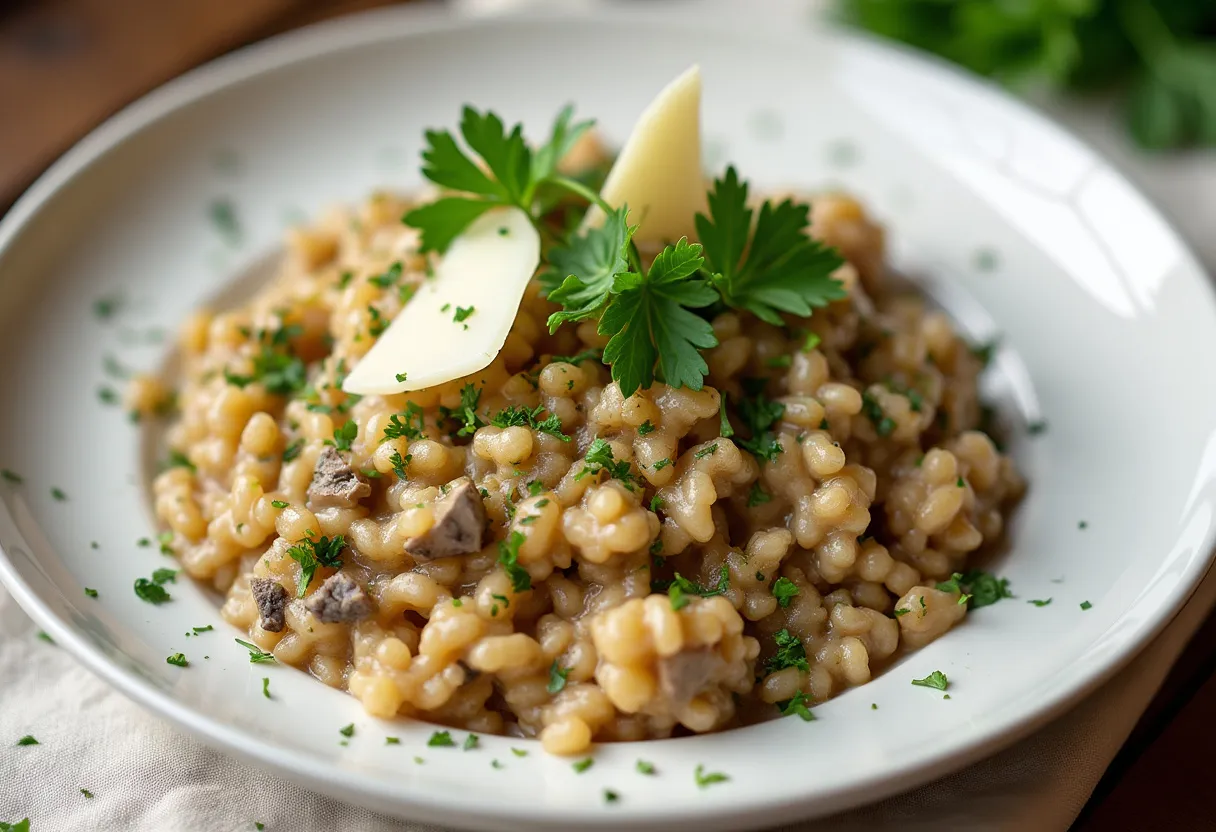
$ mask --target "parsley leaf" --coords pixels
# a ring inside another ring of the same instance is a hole
[[[333,445],[338,451],[349,451],[353,442],[357,436],[358,430],[358,424],[353,420],[348,420],[341,426],[333,430],[333,440],[325,440],[325,444]]]
[[[189,662],[183,654],[179,652],[166,658],[166,662],[169,664],[184,668],[189,666]]]
[[[656,768],[653,763],[639,758],[636,763],[636,769],[640,774],[647,775],[654,775],[656,772]]]
[[[705,772],[703,764],[698,764],[695,769],[694,776],[696,784],[699,788],[706,788],[710,785],[723,782],[729,781],[729,776],[723,773],[711,772]]]
[[[288,549],[287,554],[300,565],[301,573],[298,589],[297,597],[303,598],[318,567],[340,568],[342,564],[342,551],[346,544],[343,535],[336,535],[333,539],[323,536],[318,539],[307,536]]]
[[[617,275],[630,271],[629,255],[632,238],[638,226],[631,226],[626,222],[627,206],[606,213],[604,224],[586,230],[581,236],[571,237],[565,245],[552,248],[547,255],[550,267],[540,278],[549,300],[565,308],[551,315],[547,323],[552,334],[563,323],[593,317],[609,299]]]
[[[428,747],[455,747],[456,743],[452,738],[450,731],[434,731],[427,743]]]
[[[809,699],[803,692],[798,691],[792,699],[777,703],[779,709],[783,716],[797,715],[804,721],[813,721],[816,719],[808,705]]]
[[[575,480],[581,479],[585,476],[597,474],[602,470],[606,470],[611,478],[618,479],[628,484],[634,479],[629,460],[616,461],[614,455],[612,447],[607,440],[597,437],[589,446],[584,458],[584,466],[575,476]]]
[[[31,735],[26,735],[18,739],[17,746],[25,746],[40,745],[39,741]]]
[[[527,570],[518,563],[519,549],[526,539],[522,532],[512,531],[509,536],[498,544],[499,552],[498,563],[502,565],[512,584],[513,589],[517,594],[531,589],[531,578]]]
[[[718,345],[711,324],[688,309],[708,306],[718,301],[718,295],[710,285],[696,275],[704,262],[701,246],[682,239],[675,245],[666,247],[655,259],[646,275],[628,272],[615,276],[612,289],[614,296],[602,314],[597,332],[610,337],[603,354],[603,361],[611,365],[613,379],[617,381],[624,397],[649,387],[656,378],[675,388],[701,389],[708,367],[700,351]]]
[[[510,405],[492,416],[489,424],[501,428],[516,426],[528,427],[553,436],[565,442],[569,442],[572,438],[562,433],[560,420],[555,413],[543,419],[539,415],[545,411],[544,405],[538,405],[532,409],[517,405]]]
[[[141,600],[155,605],[159,605],[171,600],[171,596],[159,583],[143,578],[139,578],[134,583],[134,589],[135,593]]]
[[[795,667],[805,672],[809,671],[809,665],[803,644],[800,638],[790,633],[788,629],[781,629],[775,633],[773,637],[777,650],[765,663],[765,670],[770,673],[789,667]]]
[[[916,679],[912,680],[912,685],[928,687],[943,691],[947,690],[949,683],[946,675],[936,670],[923,679]]]
[[[774,583],[772,587],[772,593],[776,598],[781,608],[788,608],[793,600],[799,593],[798,586],[790,579],[786,577],[780,577]]]
[[[549,680],[547,686],[548,693],[555,694],[561,691],[566,686],[568,674],[572,668],[564,667],[560,666],[558,660],[555,659],[551,665],[549,672]]]
[[[769,324],[782,325],[781,312],[807,317],[813,309],[846,297],[842,284],[830,275],[845,262],[836,251],[825,246],[808,235],[810,205],[788,199],[775,206],[769,200],[762,204],[753,230],[751,209],[746,206],[748,185],[740,181],[734,168],[729,166],[724,177],[715,181],[708,197],[709,216],[697,214],[696,225],[713,282],[729,306],[748,310]]]
[[[555,174],[558,160],[590,126],[591,122],[571,123],[573,109],[567,106],[558,116],[548,142],[532,152],[523,136],[522,125],[516,124],[508,131],[500,117],[490,111],[483,113],[467,106],[462,111],[460,133],[466,144],[485,164],[484,170],[460,146],[448,130],[426,131],[422,173],[427,179],[451,191],[461,192],[466,196],[449,196],[410,211],[403,218],[404,223],[422,230],[421,250],[443,253],[457,236],[483,213],[496,206],[508,205],[519,207],[531,215],[537,187],[545,183],[560,184],[564,181]]]
[[[272,663],[277,661],[272,653],[264,651],[255,644],[239,639],[233,639],[239,644],[248,650],[250,663]]]

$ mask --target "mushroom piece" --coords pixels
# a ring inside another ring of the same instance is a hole
[[[316,592],[309,596],[305,603],[306,608],[322,623],[353,623],[367,617],[372,611],[372,601],[363,588],[348,574],[340,572],[329,577]]]
[[[258,609],[263,630],[277,633],[283,631],[285,624],[285,608],[289,600],[289,596],[285,588],[277,582],[268,578],[255,577],[250,580],[251,592]]]
[[[683,651],[669,657],[660,659],[657,664],[660,691],[673,705],[683,706],[709,685],[721,668],[723,661],[717,653],[709,648]]]
[[[433,506],[434,522],[431,528],[423,534],[409,539],[404,544],[405,551],[417,560],[424,561],[481,551],[486,522],[486,512],[480,494],[469,479],[461,478],[449,489],[448,493]]]
[[[308,507],[312,510],[334,507],[345,508],[352,508],[361,500],[371,494],[371,488],[366,479],[343,460],[337,449],[327,445],[317,459],[312,481],[308,489]]]

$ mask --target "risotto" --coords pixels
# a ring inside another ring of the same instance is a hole
[[[155,510],[186,573],[225,594],[221,615],[274,657],[356,697],[377,718],[401,715],[478,732],[536,737],[554,754],[579,754],[595,741],[634,740],[713,731],[810,707],[869,680],[903,648],[920,648],[960,624],[969,612],[968,558],[1000,543],[1008,513],[1024,488],[1015,467],[983,430],[976,382],[984,364],[942,314],[885,279],[882,231],[850,197],[829,193],[812,199],[810,234],[842,256],[832,275],[842,290],[812,316],[782,314],[776,322],[723,303],[699,311],[713,333],[700,390],[656,380],[625,395],[603,358],[608,340],[592,317],[546,328],[556,309],[540,279],[530,283],[504,346],[485,370],[426,389],[362,397],[342,392],[343,381],[428,276],[438,255],[421,251],[420,232],[400,219],[417,205],[411,197],[379,192],[357,208],[339,210],[288,236],[286,257],[273,281],[238,309],[196,312],[181,329],[177,407],[166,436],[173,461],[154,482]],[[574,144],[566,167],[595,168],[604,155],[588,134]],[[159,382],[143,378],[130,394],[139,408],[155,407]]]

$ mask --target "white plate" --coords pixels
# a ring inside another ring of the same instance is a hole
[[[55,640],[128,695],[214,744],[342,799],[410,818],[493,829],[738,827],[827,813],[905,789],[989,754],[1059,713],[1125,663],[1176,613],[1208,565],[1216,506],[1216,391],[1209,382],[1216,349],[1216,310],[1203,274],[1176,235],[1126,181],[1071,137],[993,89],[900,50],[836,34],[761,31],[644,9],[461,22],[410,9],[342,20],[272,41],[196,71],[145,98],[89,136],[39,181],[0,225],[0,390],[0,465],[25,474],[24,486],[0,488],[0,578]],[[182,579],[170,604],[150,607],[132,594],[132,580],[170,562],[135,540],[154,533],[142,489],[141,433],[97,397],[105,354],[139,367],[156,366],[168,347],[126,343],[127,330],[174,326],[237,271],[275,247],[288,214],[360,197],[376,185],[414,185],[423,126],[454,124],[462,101],[491,106],[536,128],[570,99],[619,141],[642,106],[664,82],[695,60],[703,64],[710,145],[765,185],[840,183],[859,193],[889,225],[898,265],[927,283],[972,335],[1004,334],[994,387],[1018,423],[1046,417],[1051,429],[1034,439],[1021,427],[1013,448],[1033,486],[1016,519],[1014,549],[996,563],[1019,597],[980,611],[947,637],[903,659],[875,681],[817,708],[817,722],[786,720],[715,736],[600,747],[592,770],[576,775],[567,760],[510,754],[511,740],[485,737],[478,752],[423,748],[431,726],[370,720],[354,700],[291,669],[250,664],[205,590]],[[245,231],[241,247],[230,247],[207,221],[208,204],[219,196],[233,200]],[[93,300],[118,291],[130,302],[110,324],[93,317]],[[908,683],[937,669],[949,674],[952,699]],[[698,790],[692,774],[698,762],[731,781]],[[658,777],[634,772],[638,757],[655,762]],[[180,650],[192,661],[184,671],[164,661]],[[351,721],[358,732],[344,748],[337,730]],[[270,676],[275,699],[262,698],[261,677]],[[216,630],[186,639],[185,631],[206,623]],[[618,790],[621,801],[605,806],[603,788]],[[216,162],[234,152],[240,168]]]

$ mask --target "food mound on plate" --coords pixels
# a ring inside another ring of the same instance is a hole
[[[968,568],[969,558],[1001,544],[1007,516],[1024,487],[1014,466],[985,431],[977,384],[984,362],[940,313],[886,279],[882,230],[846,195],[757,198],[733,167],[706,185],[696,145],[691,188],[653,186],[645,119],[614,165],[594,134],[563,110],[546,143],[531,145],[492,114],[465,108],[459,132],[428,132],[422,172],[439,188],[409,195],[380,194],[290,233],[286,258],[274,279],[243,306],[195,313],[181,329],[177,409],[166,436],[172,465],[154,481],[156,513],[187,573],[226,594],[222,615],[265,652],[357,697],[375,717],[402,715],[477,732],[539,737],[551,753],[578,754],[595,741],[647,739],[718,730],[782,714],[810,718],[809,708],[870,679],[901,649],[923,647],[1005,592],[1002,582]],[[665,104],[647,115],[670,138],[674,110]]]

